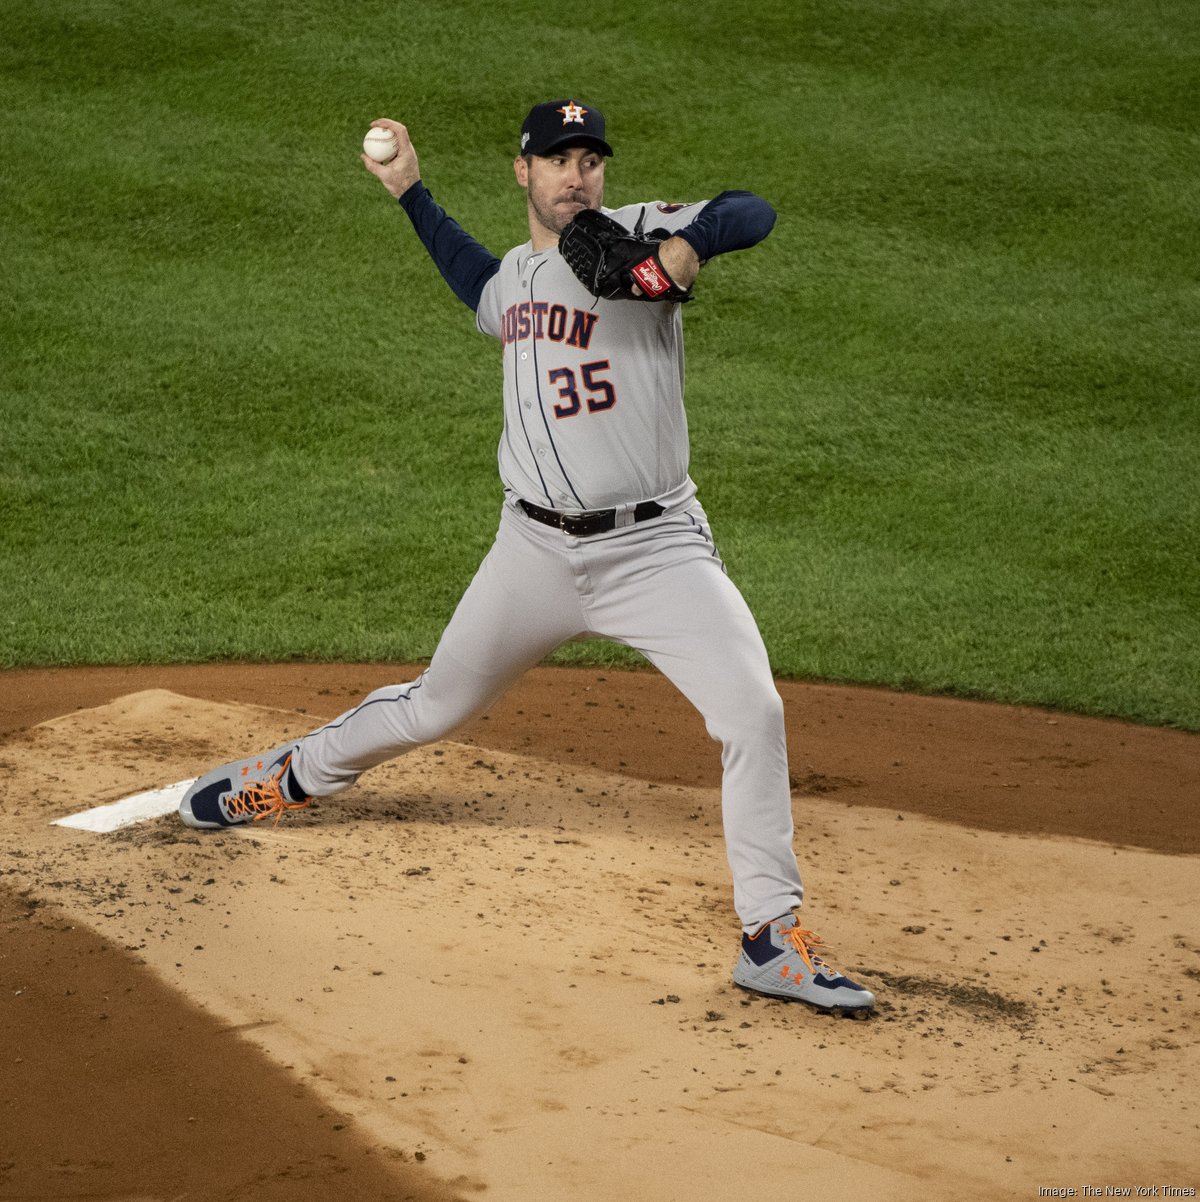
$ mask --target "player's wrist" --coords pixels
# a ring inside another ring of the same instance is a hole
[[[423,189],[423,182],[419,176],[409,182],[397,184],[395,189],[389,188],[397,202],[406,209],[417,199]]]
[[[699,256],[688,240],[678,235],[674,235],[662,242],[658,249],[658,258],[663,268],[678,287],[684,290],[690,289],[697,277],[701,266]]]

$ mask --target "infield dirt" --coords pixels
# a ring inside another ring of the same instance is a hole
[[[790,1194],[804,1178],[835,1194],[881,1199],[1038,1197],[1039,1187],[1198,1185],[1200,966],[1200,745],[1195,736],[1032,710],[783,682],[792,746],[798,848],[808,892],[804,919],[830,943],[830,958],[877,991],[879,1010],[869,1022],[840,1021],[737,991],[728,980],[737,940],[720,830],[717,751],[671,687],[652,674],[540,670],[461,736],[374,770],[351,791],[268,826],[207,836],[163,817],[104,837],[48,825],[55,817],[196,774],[219,761],[307,730],[402,669],[292,666],[0,673],[0,931],[0,1198],[216,1199],[367,1198],[723,1202],[741,1191],[752,1167],[757,1193]]]

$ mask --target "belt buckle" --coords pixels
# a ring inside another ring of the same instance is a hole
[[[601,510],[595,510],[576,513],[560,513],[559,524],[560,531],[573,537],[586,537],[589,526],[603,519],[605,511]]]

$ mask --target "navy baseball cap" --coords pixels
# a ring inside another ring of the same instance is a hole
[[[613,150],[605,140],[605,123],[603,114],[597,109],[570,99],[546,101],[533,107],[526,118],[521,130],[521,153],[543,156],[569,145],[582,145],[592,147],[606,156],[613,156]]]

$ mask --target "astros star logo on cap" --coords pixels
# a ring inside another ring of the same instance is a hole
[[[588,110],[585,109],[573,101],[556,110],[564,115],[563,120],[563,124],[573,123],[584,124],[584,117]]]

